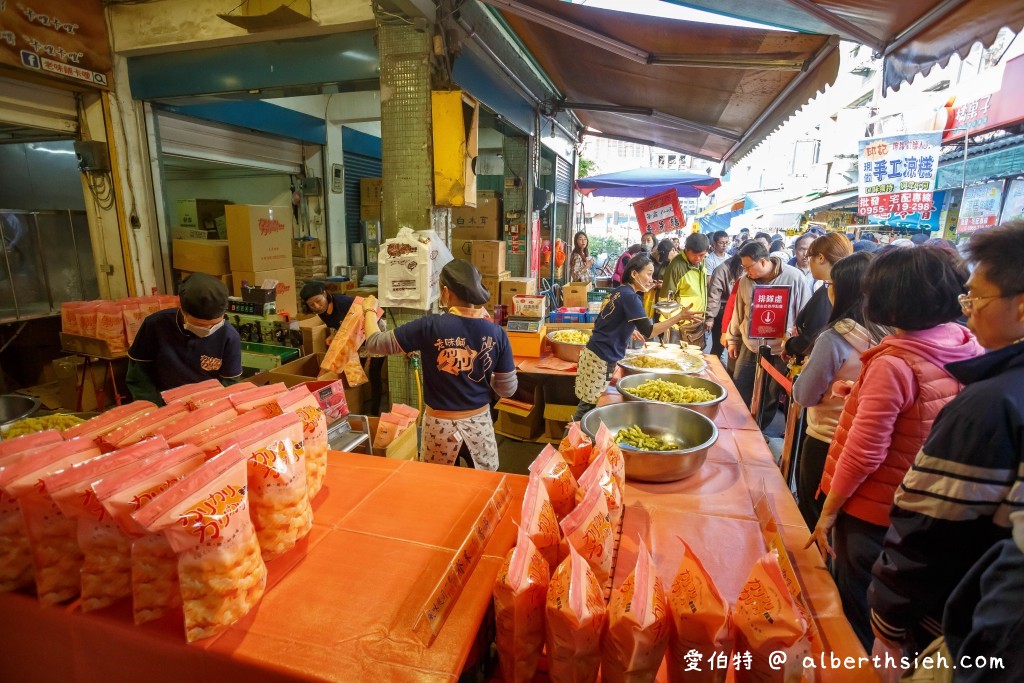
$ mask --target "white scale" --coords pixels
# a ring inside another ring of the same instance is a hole
[[[517,332],[538,333],[541,329],[543,323],[543,319],[534,317],[516,316],[509,316],[507,323],[507,331],[512,332]]]

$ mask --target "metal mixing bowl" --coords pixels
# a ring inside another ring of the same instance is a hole
[[[668,403],[672,405],[679,405],[693,410],[713,419],[717,416],[720,406],[728,396],[727,388],[711,380],[691,375],[676,373],[667,374],[657,373],[645,373],[623,377],[616,386],[627,400],[634,401],[658,402],[636,396],[632,390],[650,380],[661,380],[680,385],[709,390],[715,398],[710,401],[693,403]]]
[[[553,336],[558,330],[554,330],[545,335],[555,357],[570,362],[575,363],[579,363],[579,356],[586,344],[571,344],[557,341]]]
[[[614,437],[622,429],[638,425],[644,432],[679,444],[679,449],[668,451],[641,451],[622,444],[627,479],[650,482],[670,482],[685,478],[697,472],[704,463],[708,451],[718,438],[718,429],[710,419],[689,409],[670,404],[638,401],[629,401],[593,409],[584,416],[581,424],[583,431],[593,438],[603,422]]]
[[[18,394],[8,394],[4,395],[0,395],[0,425],[5,425],[30,416],[36,412],[39,408],[40,402],[35,398]]]
[[[658,368],[638,367],[632,364],[631,360],[638,355],[656,355],[662,358],[662,353],[653,348],[648,348],[641,354],[631,354],[618,362],[624,376],[653,373],[661,375],[668,374],[694,374],[702,372],[707,366],[706,361],[700,356],[679,352],[665,356],[669,359],[677,362],[682,369],[668,368]]]

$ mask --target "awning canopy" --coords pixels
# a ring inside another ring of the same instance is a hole
[[[580,194],[601,197],[642,198],[675,189],[679,197],[694,197],[712,192],[720,186],[721,182],[718,178],[681,171],[661,169],[635,169],[619,172],[590,176],[576,180],[576,186]]]
[[[740,158],[818,92],[835,80],[839,64],[838,37],[716,25],[637,15],[584,6],[556,0],[482,0],[501,10],[502,16],[565,98],[548,104],[552,110],[571,109],[592,134],[659,147],[718,161]]]
[[[897,90],[903,82],[912,80],[918,73],[928,73],[935,64],[945,65],[954,53],[964,57],[976,42],[991,45],[1000,29],[1006,27],[1017,33],[1024,28],[1024,2],[1003,0],[854,0],[669,0],[663,1],[791,30],[822,34],[836,34],[842,38],[863,44],[884,55],[884,88]]]

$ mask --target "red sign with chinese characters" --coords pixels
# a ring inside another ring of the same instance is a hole
[[[790,286],[754,285],[750,310],[750,338],[767,339],[783,339],[788,329],[788,318],[790,298],[792,294]]]
[[[684,219],[676,190],[672,189],[633,203],[641,234],[649,233],[655,235],[682,228],[684,224]]]

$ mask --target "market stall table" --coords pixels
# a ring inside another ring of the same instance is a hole
[[[129,600],[105,610],[82,614],[75,606],[41,609],[33,597],[14,593],[0,594],[0,680],[77,682],[219,680],[273,681],[324,680],[351,681],[457,681],[490,605],[492,586],[505,553],[513,544],[527,478],[508,474],[511,503],[435,641],[429,647],[412,631],[422,607],[505,474],[331,452],[324,489],[314,502],[315,520],[311,533],[295,550],[268,563],[268,591],[255,610],[220,636],[190,644],[185,643],[181,612],[140,627],[133,626]]]

